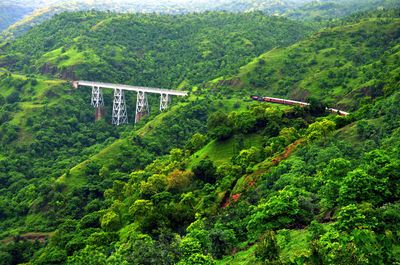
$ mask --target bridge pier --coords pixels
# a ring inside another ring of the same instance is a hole
[[[168,107],[169,99],[169,98],[168,94],[165,94],[161,93],[160,96],[161,94],[160,101],[160,111],[162,111]]]
[[[87,86],[92,87],[92,91],[91,104],[96,108],[95,113],[95,119],[97,120],[104,116],[104,103],[102,91],[103,88],[107,88],[114,89],[114,98],[112,114],[112,124],[117,126],[123,124],[128,123],[127,109],[124,94],[124,90],[137,92],[137,99],[135,119],[135,123],[141,120],[143,116],[149,113],[149,107],[147,97],[147,93],[160,94],[160,111],[162,111],[168,107],[170,96],[186,96],[187,92],[183,91],[171,90],[157,88],[134,86],[87,81],[72,81],[73,86],[77,88],[80,86]]]
[[[102,91],[100,87],[98,86],[93,86],[92,88],[91,105],[96,108],[98,108],[100,106],[104,106],[104,103]]]
[[[147,94],[143,91],[138,91],[137,94],[136,112],[135,119],[135,123],[140,121],[143,116],[149,113],[149,108],[147,98]]]
[[[128,123],[128,119],[124,94],[124,93],[123,89],[119,88],[115,88],[114,91],[113,111],[112,114],[112,124],[115,125],[126,124]]]

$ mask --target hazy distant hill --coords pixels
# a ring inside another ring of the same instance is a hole
[[[25,15],[33,11],[33,8],[29,7],[25,7],[12,4],[6,4],[0,3],[0,32],[6,29],[11,25],[22,19]]]

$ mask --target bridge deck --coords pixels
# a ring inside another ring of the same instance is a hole
[[[76,81],[77,85],[88,86],[94,86],[104,88],[120,89],[132,91],[142,91],[150,93],[164,94],[180,96],[186,96],[188,92],[182,91],[172,90],[155,88],[143,87],[138,86],[134,86],[115,84],[87,81]]]

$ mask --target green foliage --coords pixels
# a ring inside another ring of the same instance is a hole
[[[212,161],[208,160],[201,160],[199,163],[192,168],[195,178],[201,180],[206,183],[215,183],[216,179],[216,169]]]
[[[321,201],[323,205],[327,207],[332,208],[337,205],[339,197],[340,198],[339,194],[339,190],[342,182],[351,168],[351,162],[342,158],[334,159],[329,161],[329,163],[324,170],[322,182],[325,184],[320,188],[320,192],[322,199]]]
[[[207,143],[208,139],[207,137],[199,133],[195,133],[192,137],[186,144],[185,149],[190,151],[190,153],[194,153],[199,150]]]
[[[239,79],[242,81],[239,87],[251,87],[256,91],[264,91],[262,95],[274,95],[278,97],[297,99],[304,99],[308,95],[314,99],[307,108],[314,114],[323,115],[325,111],[324,105],[335,106],[340,109],[355,109],[363,104],[363,97],[368,96],[373,100],[378,97],[391,94],[398,81],[397,77],[398,67],[396,63],[398,50],[399,36],[397,32],[399,21],[398,9],[393,10],[382,10],[371,13],[358,14],[348,20],[337,21],[336,27],[328,27],[311,38],[286,48],[276,49],[266,53],[244,67],[240,73],[232,77],[226,78],[227,82]]]
[[[215,258],[220,259],[224,254],[228,254],[231,250],[232,251],[234,246],[236,245],[237,241],[234,231],[231,229],[227,229],[221,226],[222,225],[217,225],[214,227],[215,228],[210,230],[209,239],[210,237],[211,248],[210,246],[210,251]]]
[[[218,111],[210,115],[207,121],[208,134],[213,138],[218,140],[222,140],[226,139],[230,137],[232,132],[232,122],[229,120],[227,115],[221,111]]]
[[[348,173],[344,179],[341,187],[339,191],[340,203],[343,205],[347,205],[353,203],[369,202],[379,204],[383,202],[387,197],[391,195],[388,186],[388,179],[378,179],[375,177],[370,175],[361,169],[358,169]]]
[[[392,258],[391,249],[392,245],[390,232],[382,235],[378,235],[371,230],[363,229],[355,229],[349,234],[343,233],[333,230],[328,231],[321,239],[318,243],[318,256],[322,263],[337,264],[386,264],[392,262]]]
[[[197,253],[192,255],[181,264],[196,265],[215,265],[216,263],[210,255],[205,255]],[[180,264],[179,262],[178,264]]]
[[[378,219],[373,215],[375,214],[371,204],[364,204],[360,205],[350,204],[342,208],[338,215],[337,221],[333,226],[340,231],[350,231],[356,227],[361,229],[362,228],[371,230],[375,229],[378,224]]]
[[[54,231],[48,243],[21,241],[1,246],[0,255],[4,263],[64,264],[215,264],[217,259],[236,263],[234,259],[223,258],[245,248],[237,262],[256,262],[255,258],[266,264],[391,264],[395,262],[398,245],[400,184],[399,106],[400,95],[397,91],[396,62],[398,13],[389,18],[370,18],[333,29],[324,30],[313,38],[290,47],[275,49],[242,70],[238,85],[249,84],[285,95],[316,96],[307,107],[296,106],[283,111],[263,103],[256,103],[227,114],[228,105],[247,94],[246,90],[232,89],[226,80],[218,79],[206,84],[210,78],[234,73],[240,63],[278,42],[281,32],[267,42],[248,24],[278,23],[271,28],[298,24],[279,18],[271,18],[258,13],[242,14],[218,13],[190,14],[176,17],[153,14],[112,14],[97,12],[79,12],[60,15],[17,40],[2,48],[1,62],[24,71],[33,71],[32,63],[45,72],[55,66],[53,74],[69,74],[107,81],[186,88],[198,83],[188,100],[183,99],[157,117],[155,110],[134,126],[116,127],[109,126],[108,119],[92,122],[92,112],[87,103],[88,94],[61,82],[6,74],[0,75],[0,93],[4,99],[1,105],[0,143],[0,230],[4,238],[16,231]],[[325,104],[319,100],[322,96],[332,104],[344,90],[353,100],[340,102],[345,108],[361,106],[352,116],[317,118],[325,112]],[[374,29],[383,29],[374,33],[378,39],[376,43],[368,38]],[[246,76],[249,66],[258,74]],[[158,100],[149,96],[150,105],[158,104]],[[257,247],[249,247],[264,234]],[[105,92],[105,99],[110,99],[113,94]],[[238,61],[228,63],[233,54]],[[213,139],[208,145],[206,133]],[[127,102],[136,100],[128,95]],[[183,42],[189,49],[182,49]]]
[[[280,262],[279,253],[279,247],[276,240],[274,231],[267,231],[263,236],[260,243],[259,243],[255,253],[256,258],[262,262],[262,264],[267,264],[271,265],[276,264],[283,264]]]
[[[92,11],[83,11],[67,14],[60,14],[41,24],[6,46],[7,64],[14,69],[23,70],[24,63],[14,59],[24,54],[25,61],[35,61],[38,66],[36,72],[57,73],[61,75],[82,80],[98,80],[129,83],[142,86],[173,88],[184,82],[194,85],[211,80],[220,76],[234,74],[240,66],[246,64],[249,59],[278,45],[287,46],[305,37],[313,28],[306,24],[260,13],[243,13],[211,12],[181,15],[177,17],[170,15],[142,14],[121,14]],[[274,32],[274,35],[265,35],[264,32]],[[66,47],[66,53],[61,53],[62,47]],[[148,31],[152,34],[141,34]],[[136,73],[134,78],[130,75]],[[49,70],[55,67],[55,71]]]
[[[322,137],[326,138],[326,137],[330,132],[334,131],[335,127],[335,123],[331,121],[325,119],[325,120],[318,122],[313,123],[309,126],[308,130],[308,134],[307,139],[312,142]]]
[[[270,197],[266,203],[261,203],[253,210],[253,214],[247,226],[248,230],[253,237],[258,235],[267,230],[274,230],[288,225],[292,223],[297,219],[301,219],[300,212],[299,201],[298,199],[300,195],[307,196],[307,193],[302,190],[289,186],[286,186],[283,190],[279,191],[277,195]]]

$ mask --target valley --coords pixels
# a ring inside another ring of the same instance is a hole
[[[283,1],[282,12],[273,16],[266,12],[266,6],[277,8],[277,1],[216,1],[222,6],[231,8],[236,12],[218,11],[192,12],[152,12],[132,13],[85,10],[57,14],[30,29],[0,43],[0,259],[0,264],[190,264],[396,264],[400,262],[400,115],[400,12],[395,1],[371,1],[341,0],[331,2]],[[127,122],[121,121],[119,111],[127,111]],[[168,89],[169,97],[151,87]],[[115,96],[123,88],[129,88],[123,95]],[[118,99],[125,108],[116,108]],[[349,10],[349,5],[356,5],[355,12]]]

